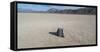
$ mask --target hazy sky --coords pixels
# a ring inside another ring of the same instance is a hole
[[[46,11],[51,8],[54,8],[62,10],[65,9],[74,9],[72,10],[76,9],[83,8],[85,7],[81,7],[69,6],[62,6],[50,5],[45,5],[33,4],[22,4],[20,3],[17,5],[18,9],[18,10],[23,9],[27,10],[40,11]]]

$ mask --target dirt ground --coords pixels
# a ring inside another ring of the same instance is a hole
[[[60,14],[44,13],[18,13],[18,48],[31,48],[46,47],[60,46],[64,46],[79,45],[95,44],[96,44],[96,25],[95,27],[96,22],[95,19],[96,21],[96,16],[94,15],[85,15],[69,14]],[[63,25],[64,37],[65,38],[55,36],[51,34],[48,33],[51,32],[55,32],[59,26],[59,24],[62,24]]]

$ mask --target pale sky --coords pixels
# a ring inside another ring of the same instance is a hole
[[[51,5],[47,5],[35,4],[24,4],[20,3],[17,5],[18,9],[18,10],[23,9],[27,10],[40,11],[46,11],[51,8],[55,8],[60,10],[67,9],[71,9],[73,10],[83,8],[85,7],[79,7],[75,6],[77,7],[73,6],[63,6]]]

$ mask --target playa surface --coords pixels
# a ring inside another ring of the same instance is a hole
[[[96,18],[96,15],[86,15],[70,14],[58,14],[54,13],[56,14],[48,13],[18,13],[18,48],[31,48],[46,47],[62,46],[82,45],[95,44],[96,44],[96,20],[95,22]],[[65,38],[55,36],[51,34],[48,33],[51,32],[56,32],[57,28],[58,30],[59,24],[62,24],[63,25],[64,37]]]

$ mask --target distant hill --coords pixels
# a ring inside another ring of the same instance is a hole
[[[63,13],[67,14],[65,13],[70,14],[96,14],[96,8],[82,8],[74,10],[70,9],[59,10],[54,8],[52,8],[47,11],[50,13]]]

